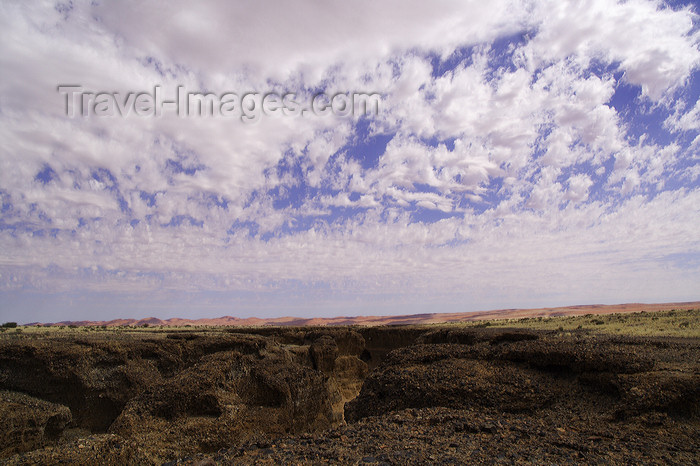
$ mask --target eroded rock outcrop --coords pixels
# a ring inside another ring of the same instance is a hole
[[[94,335],[70,339],[63,337],[39,339],[0,340],[0,388],[26,393],[41,399],[68,406],[73,414],[73,425],[95,432],[105,432],[131,399],[143,391],[160,385],[183,370],[195,364],[206,355],[223,351],[236,351],[242,354],[256,354],[267,345],[267,340],[261,337],[238,335],[216,335],[209,337],[193,334],[163,333],[142,336],[116,333],[107,336]]]
[[[270,328],[219,330],[74,332],[55,336],[0,339],[0,389],[13,392],[2,403],[6,413],[13,409],[19,417],[5,416],[9,452],[39,448],[5,459],[11,464],[72,462],[124,464],[151,464],[208,454],[224,463],[332,461],[430,462],[447,450],[456,462],[489,460],[495,453],[508,459],[511,451],[540,462],[577,461],[589,453],[602,462],[610,446],[635,443],[611,460],[627,457],[680,460],[691,457],[685,449],[699,431],[700,347],[696,339],[683,340],[606,337],[582,333],[540,332],[510,329],[410,327],[354,328]]]
[[[345,406],[345,417],[348,422],[410,408],[443,407],[461,409],[480,407],[509,412],[533,412],[546,408],[581,409],[581,400],[586,400],[592,410],[619,418],[651,412],[696,416],[699,410],[700,378],[695,367],[685,372],[676,367],[672,372],[664,368],[664,351],[671,354],[674,350],[645,344],[643,340],[600,337],[577,338],[560,336],[552,332],[509,331],[490,329],[440,329],[418,337],[418,344],[392,351],[364,383],[360,395]],[[700,353],[696,346],[688,350],[697,358]]]
[[[24,392],[46,402],[46,406],[63,405],[69,415],[70,426],[97,434],[106,432],[137,441],[160,461],[199,451],[212,451],[244,440],[272,438],[282,435],[315,431],[343,423],[343,404],[356,396],[367,373],[367,365],[357,357],[363,350],[363,336],[346,329],[334,329],[330,332],[310,330],[293,334],[288,344],[267,336],[222,332],[203,333],[187,332],[111,333],[107,338],[98,334],[74,338],[20,339],[0,341],[0,388]],[[42,446],[43,438],[37,430],[37,441],[27,442],[15,435],[7,445],[17,452]],[[21,415],[34,420],[35,414],[28,411]],[[95,445],[112,445],[101,441]]]
[[[271,438],[285,434],[329,428],[333,422],[333,412],[324,374],[294,362],[290,354],[280,347],[268,346],[256,355],[245,355],[232,351],[219,352],[203,357],[199,362],[157,386],[146,390],[129,402],[123,411],[110,428],[110,432],[148,444],[151,450],[157,450],[160,458],[171,459],[198,451],[212,451],[252,438]]]
[[[314,341],[309,348],[309,354],[314,368],[326,374],[331,374],[335,366],[335,362],[338,356],[339,352],[338,346],[335,340],[329,335],[322,335]]]
[[[0,391],[0,441],[0,459],[19,453],[36,449],[57,441],[71,420],[71,412],[67,407],[35,398],[21,393],[6,391]]]

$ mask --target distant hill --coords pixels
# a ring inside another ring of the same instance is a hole
[[[214,318],[190,319],[177,318],[163,319],[152,317],[140,319],[116,319],[108,321],[64,321],[52,323],[32,323],[26,325],[58,326],[63,325],[90,326],[187,326],[319,326],[356,325],[370,326],[387,325],[414,325],[466,321],[539,317],[568,316],[590,314],[602,314],[680,309],[700,309],[700,302],[682,302],[654,304],[633,303],[613,305],[585,305],[549,308],[523,309],[509,309],[473,312],[449,313],[436,313],[390,316],[368,316],[317,318],[282,317],[276,318],[240,318],[229,316]]]

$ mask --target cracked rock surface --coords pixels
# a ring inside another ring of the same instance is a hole
[[[379,464],[546,463],[699,464],[700,438],[700,338],[652,338],[605,336],[586,333],[430,326],[418,328],[275,328],[177,332],[168,331],[88,336],[84,338],[0,339],[0,408],[6,433],[2,453],[6,464],[97,464]]]

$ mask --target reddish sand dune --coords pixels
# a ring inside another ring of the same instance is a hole
[[[217,318],[190,319],[174,318],[164,320],[153,317],[141,319],[117,319],[109,321],[65,321],[48,324],[35,323],[31,325],[125,326],[129,325],[140,326],[250,326],[298,326],[361,325],[365,326],[388,325],[410,325],[465,321],[521,318],[532,317],[569,316],[588,314],[602,314],[679,309],[693,309],[700,308],[700,302],[683,302],[654,304],[633,303],[613,305],[585,305],[551,308],[521,309],[511,309],[455,313],[436,313],[390,316],[365,316],[322,318],[311,318],[285,317],[263,319],[254,317],[245,319],[229,316]]]

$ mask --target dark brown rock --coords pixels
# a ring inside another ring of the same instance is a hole
[[[335,366],[335,361],[339,353],[338,346],[333,338],[328,335],[323,335],[318,338],[310,345],[309,352],[314,368],[329,375],[333,370]]]
[[[130,438],[137,438],[149,445],[151,450],[156,451],[160,458],[171,459],[198,451],[214,451],[256,436],[269,438],[295,432],[310,431],[331,427],[333,420],[333,413],[324,375],[317,371],[297,364],[283,348],[271,346],[257,356],[225,351],[203,357],[200,362],[165,381],[159,386],[145,391],[129,402],[109,431]]]
[[[6,424],[18,412],[22,434],[6,436],[12,448],[23,449],[19,440],[43,429],[44,439],[26,448],[42,448],[5,458],[8,464],[158,464],[162,463],[271,464],[341,463],[348,464],[582,463],[696,464],[700,426],[698,403],[700,347],[699,339],[611,337],[578,333],[431,326],[376,328],[278,328],[183,330],[76,332],[3,338],[0,334],[0,389],[20,391],[39,399],[21,409],[8,398],[0,404]],[[73,421],[49,415],[56,406],[60,402],[59,412],[73,411]]]
[[[67,407],[35,398],[21,393],[6,391],[0,391],[0,441],[0,458],[4,458],[14,454],[28,451],[42,447],[59,439],[63,431],[71,420],[71,413]]]

